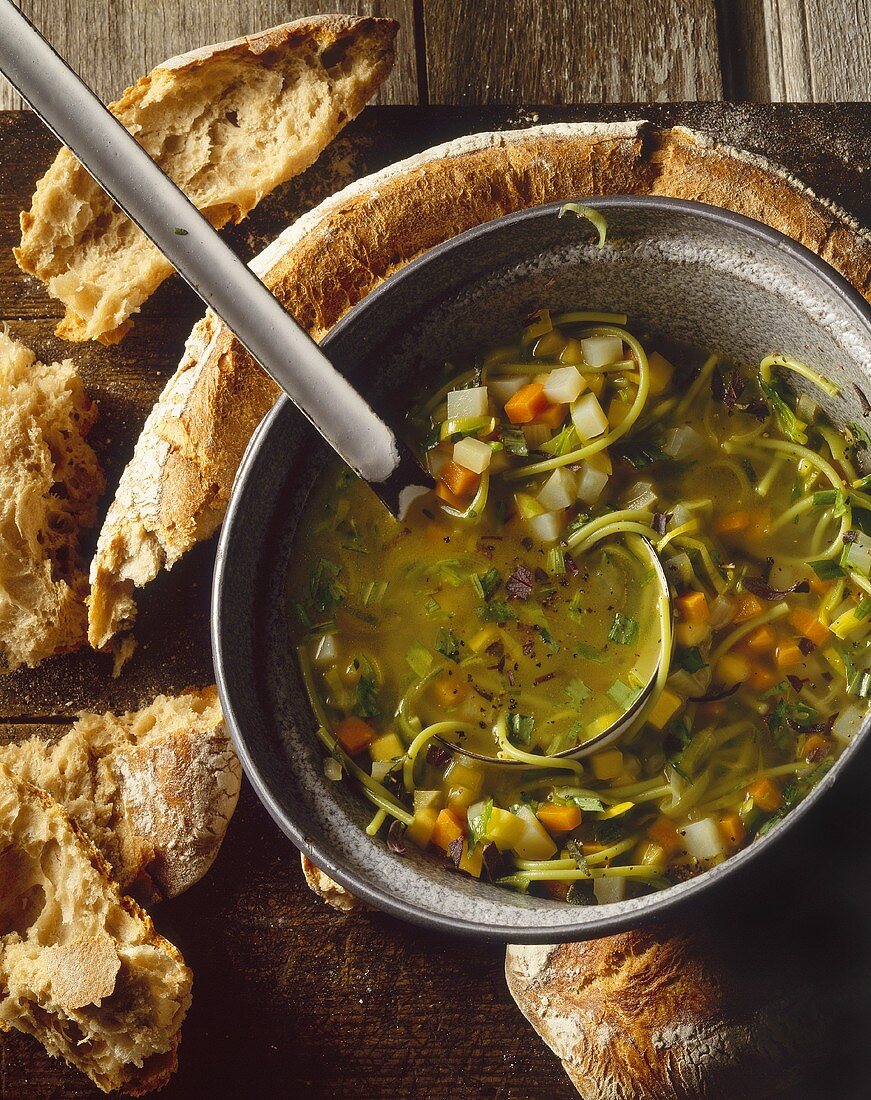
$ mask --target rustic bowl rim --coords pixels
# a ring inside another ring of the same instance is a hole
[[[541,928],[472,922],[394,897],[389,889],[367,883],[337,860],[329,849],[312,840],[277,801],[248,746],[244,732],[244,715],[238,714],[233,699],[234,668],[225,658],[224,631],[233,627],[223,616],[223,579],[233,548],[236,515],[256,458],[290,399],[281,396],[253,434],[238,470],[218,544],[212,589],[211,638],[217,685],[225,721],[244,770],[262,804],[283,833],[325,872],[359,899],[391,915],[428,929],[492,941],[536,944],[589,939],[640,926],[708,895],[783,841],[827,794],[869,736],[870,716],[829,771],[775,829],[720,864],[695,877],[663,891],[646,896],[643,909],[609,905],[609,914],[580,923],[571,921]],[[871,336],[871,306],[847,280],[816,253],[772,227],[729,210],[691,200],[633,194],[583,197],[525,208],[470,228],[421,254],[368,294],[334,325],[322,342],[324,350],[363,312],[437,258],[508,225],[557,215],[567,202],[574,201],[603,212],[622,209],[694,215],[716,225],[737,230],[779,250],[835,294]]]

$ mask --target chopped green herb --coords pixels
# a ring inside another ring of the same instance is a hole
[[[426,676],[432,665],[433,657],[430,651],[419,642],[415,642],[409,649],[406,655],[406,660],[411,669],[418,677],[422,677]]]
[[[557,547],[553,547],[548,551],[547,564],[547,572],[553,576],[561,576],[565,574],[566,569],[565,552],[562,548]]]
[[[525,436],[521,428],[515,428],[503,427],[501,431],[501,440],[505,450],[514,455],[523,457],[528,456],[529,452]]]
[[[341,571],[341,567],[326,559],[320,559],[312,573],[309,585],[311,603],[317,613],[331,613],[347,594],[344,587],[337,579]]]
[[[437,651],[450,660],[456,663],[459,662],[459,657],[461,645],[461,641],[449,628],[441,628],[438,633],[436,643],[436,647]]]
[[[579,708],[591,697],[592,691],[584,681],[580,679],[572,679],[565,687],[565,693],[574,704]]]
[[[560,644],[555,640],[549,630],[545,627],[541,627],[539,633],[542,640],[548,648],[551,653],[555,654],[559,652],[561,648]]]
[[[515,620],[516,616],[514,612],[504,600],[494,600],[489,603],[479,605],[476,609],[477,616],[481,622],[505,622]]]
[[[613,449],[619,457],[624,458],[634,469],[641,469],[658,463],[671,461],[670,457],[662,450],[660,436],[649,435],[645,437],[641,436],[634,438],[630,441],[621,441]]]
[[[589,883],[582,880],[576,880],[569,883],[566,895],[566,902],[575,905],[591,905],[598,904],[598,900],[592,891]]]
[[[494,803],[492,797],[488,797],[479,813],[468,818],[468,847],[470,851],[483,839],[486,833],[492,813]]]
[[[507,731],[508,739],[512,744],[530,746],[535,725],[534,716],[521,714],[517,712],[512,712],[508,715],[507,724]]]
[[[601,812],[604,808],[604,804],[597,798],[592,796],[576,795],[567,795],[566,799],[574,804],[584,812]]]
[[[609,640],[621,645],[627,646],[635,643],[639,637],[640,629],[638,621],[631,616],[627,616],[620,612],[616,612],[609,634]]]
[[[640,693],[640,689],[636,687],[630,687],[621,680],[617,679],[608,690],[607,694],[617,706],[624,710],[628,710],[637,698]]]
[[[605,663],[609,658],[608,654],[604,651],[600,650],[582,643],[578,643],[575,647],[575,655],[583,659],[597,663]]]
[[[551,756],[555,755],[563,750],[579,743],[582,739],[585,728],[584,722],[578,719],[564,732],[556,735],[551,741],[546,750],[546,755]]]
[[[673,660],[673,667],[683,669],[689,673],[695,673],[703,668],[707,667],[707,663],[701,653],[699,647],[677,647]]]
[[[489,599],[502,583],[502,577],[500,571],[495,568],[491,568],[484,573],[473,575],[477,581],[476,589],[483,599]]]
[[[567,542],[576,534],[582,530],[590,520],[589,514],[584,513],[580,513],[570,521],[566,528],[563,539]]]
[[[807,443],[806,425],[800,420],[779,391],[776,381],[766,382],[760,375],[758,379],[760,388],[782,432],[789,440],[801,444]]]
[[[180,227],[174,227],[174,234],[181,236],[188,236],[188,231]]]
[[[831,559],[824,559],[817,561],[811,561],[809,564],[819,579],[826,581],[844,576],[844,570],[837,562]]]
[[[440,617],[443,614],[441,606],[433,596],[429,596],[425,602],[424,607],[425,612],[428,618],[433,619]]]
[[[354,713],[363,718],[377,717],[381,714],[378,699],[378,688],[374,672],[366,661],[366,667],[357,683],[356,692],[356,703],[354,707]]]

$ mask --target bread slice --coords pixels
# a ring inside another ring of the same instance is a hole
[[[315,338],[321,338],[351,307],[406,263],[452,235],[506,213],[550,201],[604,193],[649,193],[696,199],[729,208],[767,222],[819,252],[871,299],[871,238],[842,211],[821,201],[777,166],[681,129],[661,130],[639,121],[609,124],[565,124],[470,136],[432,149],[348,186],[292,225],[252,263],[258,274]],[[180,364],[148,418],[106,518],[91,569],[90,642],[100,648],[135,617],[134,588],[145,584],[220,526],[240,459],[253,430],[274,402],[277,390],[214,315],[208,315],[193,329]]]
[[[272,189],[310,166],[345,123],[358,114],[391,70],[397,24],[392,20],[335,15],[304,19],[170,59],[128,89],[110,109],[216,227],[242,220]],[[37,186],[31,210],[21,215],[22,240],[14,255],[23,271],[36,275],[67,308],[56,333],[72,341],[118,342],[130,327],[130,317],[174,269],[64,147]]]
[[[238,799],[242,771],[226,732],[215,686],[201,691],[192,690],[175,697],[160,696],[140,711],[117,716],[110,714],[83,714],[69,732],[55,743],[36,736],[22,743],[0,747],[0,762],[20,779],[45,789],[67,812],[105,858],[122,890],[147,903],[178,895],[198,881],[207,871],[217,854]]]
[[[304,877],[309,888],[323,901],[332,908],[347,913],[361,907],[362,903],[344,887],[334,881],[313,862],[306,854],[301,852],[301,864]]]
[[[0,764],[0,1031],[17,1030],[37,1037],[51,1055],[62,1057],[85,1073],[104,1091],[123,1088],[133,1096],[164,1086],[176,1068],[181,1025],[191,1000],[191,974],[178,950],[155,932],[150,918],[130,899],[121,895],[103,858],[58,804],[44,791],[18,779]]]
[[[95,524],[97,500],[105,484],[94,451],[84,440],[97,414],[71,361],[43,365],[32,353],[0,327],[0,672],[26,665],[33,666],[48,656],[76,648],[86,642],[87,618],[85,602],[87,579],[80,553],[80,534]]]

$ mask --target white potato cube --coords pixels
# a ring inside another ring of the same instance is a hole
[[[524,805],[517,810],[516,816],[524,823],[524,831],[521,837],[513,846],[513,850],[519,858],[531,860],[550,859],[557,851],[557,847],[550,835],[527,805]]]
[[[323,666],[334,664],[337,660],[339,655],[338,648],[338,642],[336,634],[325,634],[320,637],[315,647],[314,665]]]
[[[594,504],[600,497],[609,479],[607,474],[591,466],[588,462],[584,462],[581,470],[577,478],[577,487],[576,491],[577,499],[589,505]]]
[[[451,460],[450,452],[441,448],[437,448],[427,452],[427,463],[431,474],[434,478],[438,478]]]
[[[725,843],[717,824],[712,818],[705,818],[699,821],[693,822],[679,830],[684,839],[686,849],[689,855],[698,860],[710,860],[725,855]]]
[[[514,394],[529,383],[529,376],[519,375],[493,379],[489,381],[487,387],[494,401],[499,405],[503,407]]]
[[[702,437],[691,426],[683,425],[666,431],[662,448],[664,453],[675,459],[684,459],[696,452],[702,443]]]
[[[644,509],[655,503],[658,495],[651,481],[640,480],[628,487],[624,496],[625,508],[630,509]]]
[[[554,543],[559,539],[563,528],[563,515],[559,512],[546,512],[541,514],[533,516],[527,520],[527,525],[531,533],[542,543]]]
[[[576,400],[586,387],[586,381],[574,365],[570,365],[554,369],[549,375],[544,385],[544,393],[552,403],[570,403]]]
[[[567,468],[558,468],[550,475],[537,495],[537,499],[548,512],[556,511],[567,507],[575,501],[577,489],[575,474]]]
[[[621,877],[598,877],[594,879],[593,890],[599,904],[614,904],[624,900],[626,893],[627,878],[620,876]]]
[[[608,428],[608,420],[594,393],[583,393],[571,406],[571,414],[573,423],[579,436],[583,439],[590,439],[600,435]]]
[[[581,343],[586,363],[592,367],[601,367],[613,364],[623,358],[623,347],[622,340],[616,336],[597,336],[583,339]]]
[[[492,449],[484,442],[473,437],[467,437],[460,440],[454,445],[453,454],[453,460],[462,467],[478,474],[483,473],[490,465],[493,453]]]
[[[449,419],[461,419],[487,416],[489,409],[489,395],[486,387],[482,386],[463,390],[450,391],[447,396],[447,414]]]
[[[852,704],[843,709],[833,725],[832,730],[833,736],[838,740],[848,744],[861,727],[865,717],[865,711],[856,705]]]

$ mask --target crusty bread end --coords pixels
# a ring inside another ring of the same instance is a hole
[[[393,43],[398,27],[394,20],[331,15],[300,20],[168,60],[130,88],[109,108],[216,227],[241,220],[275,187],[306,169],[347,121],[355,117],[387,76],[393,63]],[[73,341],[97,340],[116,344],[131,326],[130,318],[173,268],[64,147],[37,187],[31,210],[21,215],[22,240],[14,255],[22,270],[38,277],[67,308],[57,334]]]

